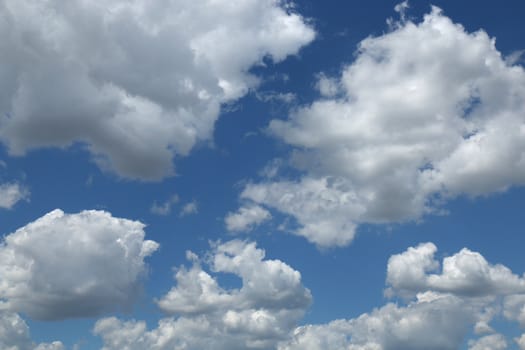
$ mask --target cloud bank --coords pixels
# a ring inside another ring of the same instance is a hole
[[[389,259],[387,273],[387,296],[402,296],[408,303],[404,306],[393,302],[353,319],[343,319],[320,325],[307,325],[299,327],[294,331],[291,340],[279,344],[279,350],[319,350],[324,349],[349,350],[382,350],[423,349],[448,350],[459,349],[471,330],[479,337],[468,341],[469,349],[507,349],[508,340],[489,325],[494,318],[502,316],[509,321],[519,321],[525,309],[525,278],[513,274],[506,266],[489,264],[481,254],[465,249],[449,257],[444,258],[441,264],[433,258],[438,248],[431,242],[407,249],[404,253],[394,255]],[[514,340],[522,347],[523,336]],[[441,273],[432,273],[438,271],[441,265]]]
[[[268,127],[270,133],[293,148],[289,163],[303,173],[299,178],[278,178],[248,184],[241,194],[242,200],[273,208],[294,218],[297,222],[295,233],[322,247],[348,245],[354,237],[357,226],[362,223],[391,223],[418,219],[426,214],[438,212],[446,200],[462,195],[481,196],[525,184],[525,72],[521,66],[511,65],[495,47],[495,40],[482,30],[471,33],[442,14],[441,10],[434,7],[419,24],[406,21],[391,23],[392,29],[384,35],[367,38],[360,43],[354,61],[343,68],[340,76],[332,78],[320,73],[317,84],[322,96],[313,103],[293,110],[287,120],[273,120]]]
[[[102,3],[80,0],[68,1],[66,5],[61,1],[5,0],[0,5],[0,51],[4,53],[0,70],[0,139],[8,148],[11,155],[21,155],[34,148],[51,146],[66,147],[76,142],[84,144],[100,166],[125,177],[152,180],[160,179],[173,173],[172,157],[187,155],[195,144],[210,139],[222,104],[234,101],[257,85],[258,78],[248,72],[252,67],[263,63],[264,58],[278,63],[313,40],[315,32],[300,15],[293,13],[287,3],[276,0],[246,0],[235,2],[210,0],[198,2],[171,0],[162,2],[113,0]]]
[[[387,297],[402,297],[355,318],[335,320],[325,324],[296,326],[313,300],[309,291],[301,284],[301,274],[279,260],[264,259],[264,252],[253,243],[235,240],[214,246],[203,260],[191,252],[186,253],[193,266],[177,268],[175,273],[176,285],[156,302],[163,312],[173,316],[160,319],[157,328],[148,330],[145,322],[132,320],[125,321],[112,317],[98,320],[93,331],[103,339],[105,350],[122,349],[239,349],[318,350],[324,349],[345,350],[455,350],[467,343],[470,350],[485,349],[506,349],[511,342],[493,328],[500,327],[503,320],[510,322],[522,322],[525,308],[524,278],[513,273],[504,265],[488,263],[480,253],[464,249],[440,262],[434,258],[437,248],[433,243],[425,243],[392,256],[389,260],[387,270]],[[221,287],[218,277],[225,273],[231,273],[241,278],[240,288]],[[207,264],[213,275],[202,268],[203,263]],[[522,347],[522,336],[513,340]],[[497,325],[493,327],[492,320],[497,320]]]
[[[188,258],[194,263],[190,269],[183,267],[177,269],[175,276],[177,284],[157,302],[162,311],[176,316],[160,320],[157,328],[148,331],[144,321],[123,321],[113,317],[99,320],[93,331],[104,339],[104,350],[123,349],[217,349],[275,349],[277,342],[287,338],[290,331],[293,330],[311,302],[310,292],[302,285],[300,273],[281,261],[264,259],[264,250],[257,248],[255,244],[234,240],[213,247],[206,260],[213,272],[217,274],[227,273],[237,275],[243,284],[240,288],[227,289],[220,286],[217,279],[202,269],[201,260],[194,254],[188,251]]]

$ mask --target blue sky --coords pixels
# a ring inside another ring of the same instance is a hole
[[[0,223],[4,240],[0,248],[0,348],[23,350],[102,349],[350,349],[354,350],[435,349],[525,349],[525,285],[521,210],[525,193],[525,87],[523,3],[509,0],[503,6],[487,1],[351,1],[206,0],[191,2],[173,0],[160,2],[112,0],[107,2],[2,0],[0,4],[0,167]]]

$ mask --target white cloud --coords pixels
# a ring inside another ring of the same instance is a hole
[[[156,242],[144,240],[144,226],[141,222],[112,217],[109,213],[101,211],[84,211],[77,214],[66,214],[57,209],[6,236],[0,247],[0,309],[21,312],[34,319],[51,320],[99,315],[106,312],[128,309],[141,291],[141,278],[145,273],[144,258],[152,254],[159,247]]]
[[[233,231],[237,232],[244,231],[250,231],[255,227],[272,218],[269,211],[257,205],[248,205],[240,208],[237,212],[233,213],[231,212],[226,216],[225,221],[226,227],[228,231]]]
[[[438,269],[439,264],[434,258],[437,248],[433,243],[426,243],[414,248],[410,248],[405,252],[394,255],[389,259],[387,271],[387,281],[394,292],[402,294],[424,292],[429,290],[441,293],[451,293],[458,296],[475,297],[493,296],[498,295],[502,296],[525,292],[525,278],[513,274],[511,270],[500,264],[492,265],[487,262],[482,255],[465,248],[458,253],[443,259],[441,274],[429,273]]]
[[[504,305],[504,316],[508,319],[513,320],[519,322],[522,327],[525,327],[525,295],[523,294],[521,295],[511,295],[505,298]]]
[[[247,185],[240,197],[278,210],[295,218],[299,226],[294,232],[321,246],[346,245],[352,241],[357,224],[366,223],[388,223],[419,219],[426,214],[436,212],[446,200],[461,195],[476,196],[502,191],[525,183],[525,72],[521,66],[511,66],[495,48],[495,42],[482,30],[470,34],[434,7],[421,23],[413,23],[405,18],[384,35],[367,38],[360,43],[355,61],[346,66],[339,77],[319,76],[318,87],[323,96],[309,105],[294,109],[287,120],[273,120],[268,127],[271,133],[294,148],[289,162],[304,174],[298,179],[264,181]],[[406,6],[400,5],[397,10],[404,11]]]
[[[343,190],[345,184],[340,181],[326,178],[315,179],[311,178],[304,178],[298,183],[288,181],[270,182],[247,185],[241,195],[243,199],[270,206],[297,219],[301,227],[294,232],[305,237],[310,241],[320,246],[340,246],[348,244],[354,238],[356,226],[345,213],[358,212],[362,210],[352,194]]]
[[[36,345],[31,340],[28,326],[18,314],[2,311],[0,311],[0,348],[4,350],[64,350],[63,344],[61,342],[57,341],[50,343],[43,343]]]
[[[278,350],[317,350],[328,349],[341,350],[345,349],[358,350],[406,350],[410,349],[447,350],[457,350],[462,342],[468,330],[472,315],[459,299],[452,297],[445,297],[433,301],[412,303],[406,307],[399,307],[393,304],[388,304],[380,308],[351,320],[342,320],[334,321],[326,325],[314,326],[304,326],[297,329],[292,340],[286,343],[282,343]]]
[[[150,212],[157,215],[161,215],[163,216],[168,215],[171,211],[173,204],[176,204],[179,200],[179,198],[177,194],[173,195],[163,203],[159,203],[155,200],[150,209]]]
[[[6,183],[0,184],[0,208],[11,209],[14,205],[20,201],[29,199],[30,192],[26,187],[18,183],[14,182],[15,183]]]
[[[196,214],[198,213],[198,202],[195,200],[192,201],[187,203],[182,207],[182,208],[179,214],[180,217]]]
[[[431,273],[439,268],[439,264],[434,258],[437,248],[431,242],[407,249],[404,253],[391,256],[388,263],[387,280],[391,294],[400,294],[405,296],[406,306],[391,303],[355,318],[346,320],[336,320],[326,324],[300,326],[294,332],[291,340],[280,342],[279,350],[318,350],[325,349],[356,350],[459,349],[470,331],[487,334],[477,339],[468,340],[469,349],[475,350],[482,349],[494,350],[507,348],[507,341],[502,335],[495,332],[490,323],[493,318],[501,315],[502,308],[505,317],[512,321],[518,321],[523,307],[525,292],[522,288],[522,279],[505,267],[488,263],[481,254],[465,249],[443,260],[442,274]],[[501,305],[502,298],[505,302],[503,309]],[[523,340],[515,339],[518,343]]]
[[[0,39],[3,56],[0,71],[0,136],[12,155],[21,155],[34,148],[50,146],[65,147],[75,142],[85,143],[99,166],[130,178],[159,179],[173,173],[172,162],[174,155],[187,155],[196,143],[210,139],[222,104],[236,100],[257,85],[258,78],[249,72],[251,67],[262,64],[265,57],[276,63],[298,52],[300,48],[313,40],[315,33],[302,17],[278,0],[244,0],[233,3],[227,0],[208,0],[198,2],[171,0],[161,2],[114,0],[99,3],[82,0],[68,1],[67,7],[60,1],[4,0],[0,6]]]
[[[507,349],[507,343],[505,338],[500,334],[494,334],[485,336],[475,341],[469,341],[469,350],[502,350]]]
[[[207,259],[212,271],[216,273],[231,273],[241,278],[242,284],[240,288],[229,289],[221,287],[216,279],[202,269],[200,259],[194,254],[188,251],[188,258],[193,261],[193,266],[188,269],[184,267],[178,268],[175,277],[177,285],[158,301],[160,308],[167,313],[178,317],[161,319],[157,328],[148,331],[144,322],[130,321],[122,321],[115,318],[102,319],[95,324],[94,332],[102,337],[105,345],[104,350],[120,349],[124,348],[131,349],[246,349],[250,348],[265,349],[274,349],[278,341],[285,339],[300,319],[311,302],[310,292],[302,285],[300,273],[279,260],[264,260],[264,251],[256,247],[254,243],[247,243],[236,240],[214,246]]]

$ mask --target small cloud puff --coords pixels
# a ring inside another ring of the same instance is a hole
[[[260,206],[251,204],[253,205],[242,206],[237,212],[233,213],[232,212],[228,213],[225,219],[225,222],[227,230],[233,232],[251,231],[254,227],[259,225],[266,221],[271,219],[271,215],[269,211]]]
[[[10,209],[14,207],[18,202],[23,201],[28,201],[29,199],[30,193],[29,189],[25,186],[17,182],[13,182],[11,183],[6,183],[0,184],[0,208],[6,209]]]

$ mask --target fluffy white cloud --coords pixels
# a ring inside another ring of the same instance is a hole
[[[469,350],[502,350],[507,349],[507,342],[505,338],[500,334],[494,334],[485,336],[475,341],[469,341]]]
[[[228,231],[247,231],[251,230],[256,226],[270,219],[271,215],[269,211],[265,209],[258,205],[248,205],[240,208],[237,212],[233,213],[231,212],[226,216],[225,221],[226,227]]]
[[[266,57],[278,63],[313,40],[315,32],[300,15],[292,12],[286,1],[274,0],[245,0],[233,2],[226,0],[185,1],[171,0],[161,2],[116,0],[99,3],[85,0],[59,1],[4,0],[0,5],[0,51],[4,53],[0,70],[0,139],[8,146],[10,154],[21,155],[30,149],[46,146],[66,147],[74,142],[84,143],[100,166],[115,171],[122,176],[145,179],[158,179],[172,173],[172,159],[174,155],[186,155],[198,141],[210,140],[222,104],[237,99],[257,84],[258,78],[249,72],[251,67],[261,64]]]
[[[109,213],[101,211],[84,211],[77,214],[66,214],[57,209],[6,236],[0,247],[0,309],[21,312],[35,319],[49,320],[92,316],[111,311],[122,310],[131,306],[141,289],[141,279],[145,272],[144,258],[153,253],[159,247],[156,242],[144,240],[144,225],[140,222],[112,217]]]
[[[0,208],[10,209],[17,203],[22,200],[28,200],[30,192],[26,187],[20,184],[15,182],[16,183],[8,183],[0,184]]]
[[[451,293],[457,295],[471,297],[478,297],[500,295],[509,295],[519,293],[525,293],[525,278],[513,274],[511,270],[500,264],[492,265],[487,262],[482,255],[465,248],[452,256],[443,259],[441,274],[430,273],[436,270],[440,264],[434,258],[437,248],[433,243],[425,243],[414,248],[410,248],[405,252],[393,256],[388,260],[387,281],[395,292],[402,294],[424,292],[430,290],[442,293]]]
[[[437,248],[433,243],[426,243],[409,249],[390,258],[387,270],[387,284],[390,288],[390,294],[398,294],[406,297],[407,302],[405,306],[391,303],[353,319],[335,321],[320,325],[307,325],[296,328],[291,339],[280,343],[279,350],[293,350],[297,349],[316,350],[326,349],[351,350],[459,349],[472,329],[477,334],[487,334],[479,338],[468,341],[469,349],[475,350],[488,349],[506,349],[508,344],[504,336],[495,332],[490,325],[492,319],[502,313],[508,320],[520,322],[525,303],[525,291],[523,287],[523,279],[514,274],[506,266],[489,264],[481,254],[465,249],[443,260],[442,274],[431,273],[439,268],[439,264],[434,258]],[[521,338],[515,340],[519,343],[524,341]]]
[[[253,244],[236,240],[214,246],[207,259],[211,269],[216,273],[231,273],[241,278],[242,286],[238,289],[226,289],[220,286],[218,280],[202,269],[200,259],[194,254],[188,251],[188,258],[193,261],[193,266],[189,269],[182,267],[177,270],[175,277],[177,285],[158,301],[160,308],[167,313],[176,315],[179,317],[162,319],[156,329],[148,331],[144,322],[130,321],[125,322],[114,318],[106,318],[97,322],[93,331],[104,339],[105,350],[120,349],[243,349],[251,348],[264,349],[274,349],[278,341],[285,339],[294,328],[311,302],[310,292],[301,283],[301,274],[279,260],[264,260],[264,252]]]
[[[453,350],[458,349],[468,330],[468,326],[471,321],[472,314],[461,301],[454,297],[438,298],[432,301],[418,302],[402,307],[392,304],[388,304],[367,314],[362,315],[355,319],[334,321],[326,325],[300,327],[296,330],[293,338],[290,342],[281,344],[278,350],[317,350],[328,349],[341,350],[345,349],[358,350],[400,350],[404,349]]]
[[[18,314],[2,311],[0,311],[0,348],[4,350],[64,350],[63,344],[57,341],[50,343],[43,343],[36,345],[31,340],[28,326]]]
[[[460,195],[476,196],[505,190],[510,187],[525,184],[525,72],[521,66],[512,66],[495,47],[495,41],[482,30],[470,34],[442,14],[439,9],[435,8],[419,23],[404,21],[392,24],[392,30],[381,36],[367,38],[360,43],[355,60],[344,68],[340,77],[319,76],[318,88],[323,96],[311,104],[294,110],[287,120],[273,120],[269,126],[270,133],[295,148],[290,157],[291,164],[304,173],[300,179],[266,180],[248,185],[240,197],[276,209],[295,218],[299,226],[294,232],[321,246],[346,245],[352,240],[356,226],[361,223],[400,222],[419,218],[425,214],[435,212],[447,199]]]

